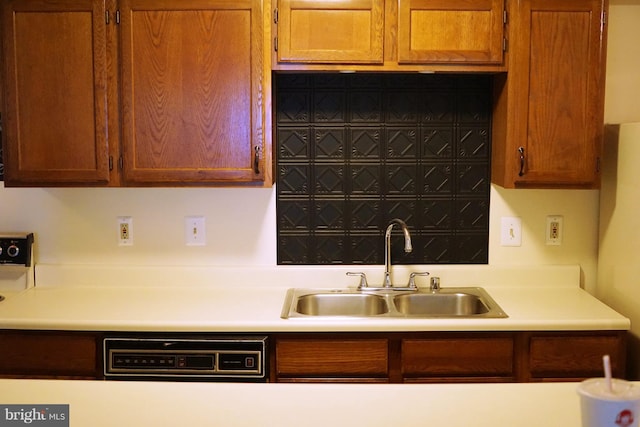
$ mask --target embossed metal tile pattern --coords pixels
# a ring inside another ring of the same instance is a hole
[[[399,74],[280,74],[275,76],[276,123],[278,264],[380,264],[384,262],[384,231],[390,219],[398,217],[406,221],[411,230],[414,250],[411,254],[404,254],[401,232],[393,232],[393,263],[414,264],[479,264],[488,262],[491,102],[491,77],[485,76]]]

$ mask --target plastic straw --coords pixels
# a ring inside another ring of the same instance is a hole
[[[610,356],[608,355],[604,355],[603,357],[603,361],[605,380],[607,388],[609,392],[613,393],[612,376],[611,369]]]

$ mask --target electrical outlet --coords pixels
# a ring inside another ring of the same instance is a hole
[[[119,246],[132,246],[133,242],[132,217],[128,216],[117,216],[118,230],[118,242]]]
[[[547,245],[554,245],[558,246],[562,244],[563,222],[563,216],[559,215],[549,215],[546,219],[546,236],[545,240]]]
[[[521,246],[522,242],[522,225],[520,217],[501,217],[501,246]]]
[[[186,216],[185,219],[185,244],[188,246],[206,246],[205,218],[202,216]]]

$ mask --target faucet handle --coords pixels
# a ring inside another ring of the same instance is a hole
[[[427,272],[413,272],[410,274],[409,281],[407,287],[410,288],[414,289],[418,289],[416,284],[415,281],[415,276],[427,276],[431,273]]]
[[[347,272],[346,275],[351,276],[358,276],[360,277],[360,281],[357,289],[360,290],[368,287],[368,284],[365,273],[361,272]]]

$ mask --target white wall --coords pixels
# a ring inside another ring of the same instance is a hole
[[[640,380],[640,285],[640,230],[637,219],[640,211],[640,181],[638,177],[638,166],[640,159],[640,46],[637,42],[640,38],[640,0],[612,0],[609,21],[609,45],[607,61],[607,74],[605,122],[616,125],[607,127],[605,145],[601,199],[599,253],[596,295],[613,308],[631,319],[631,333],[629,341],[629,377]]]
[[[37,237],[37,261],[44,263],[98,263],[204,265],[276,265],[275,189],[164,188],[152,189],[122,188],[76,188],[70,189],[0,188],[0,231],[34,231]],[[585,282],[588,286],[595,279],[595,256],[597,249],[597,211],[598,193],[594,191],[579,191],[505,190],[495,186],[491,193],[490,238],[490,265],[581,264],[585,273]],[[523,243],[521,247],[500,247],[499,239],[500,216],[521,216],[523,223]],[[187,247],[184,243],[184,216],[203,215],[206,219],[207,247]],[[549,214],[563,214],[565,218],[564,245],[556,247],[544,245],[545,216]],[[118,247],[116,216],[133,216],[133,247]]]
[[[256,188],[236,189],[208,188],[154,188],[150,189],[128,188],[0,188],[0,230],[35,231],[37,240],[37,261],[44,263],[99,263],[203,265],[237,265],[242,264],[263,265],[276,263],[275,194],[273,189]],[[184,216],[201,215],[205,217],[207,245],[203,247],[185,246],[184,229]],[[118,246],[117,216],[132,216],[133,246]]]
[[[159,189],[102,188],[78,189],[50,189],[4,188],[0,184],[0,231],[35,231],[37,239],[37,261],[44,263],[101,263],[203,265],[276,265],[275,189],[164,188]],[[490,231],[490,265],[580,264],[582,268],[582,285],[593,293],[596,283],[598,240],[598,190],[507,190],[493,186],[491,196]],[[627,49],[639,49],[630,41],[638,39],[637,15],[630,17],[629,11],[636,11],[638,6],[625,1],[611,0],[609,51],[617,60],[608,64],[607,105],[608,116],[618,117],[629,112],[628,104],[619,107],[621,100],[628,98],[627,85],[614,84],[620,79],[640,84],[626,67],[635,61],[635,73],[640,55],[628,53]],[[188,247],[184,246],[183,223],[186,215],[205,215],[208,245],[204,247]],[[499,225],[501,216],[521,216],[523,223],[523,242],[521,247],[502,247],[499,243]],[[564,215],[564,237],[562,246],[548,246],[544,244],[545,216],[552,214]],[[134,247],[118,247],[116,218],[119,214],[133,216]],[[630,103],[638,103],[637,95]]]
[[[607,157],[605,162],[601,195],[600,232],[600,245],[596,295],[606,303],[630,319],[632,334],[629,341],[631,351],[629,359],[630,370],[634,378],[640,378],[640,338],[640,276],[640,231],[637,218],[640,211],[640,184],[637,164],[640,159],[640,122],[609,126],[606,150]]]

